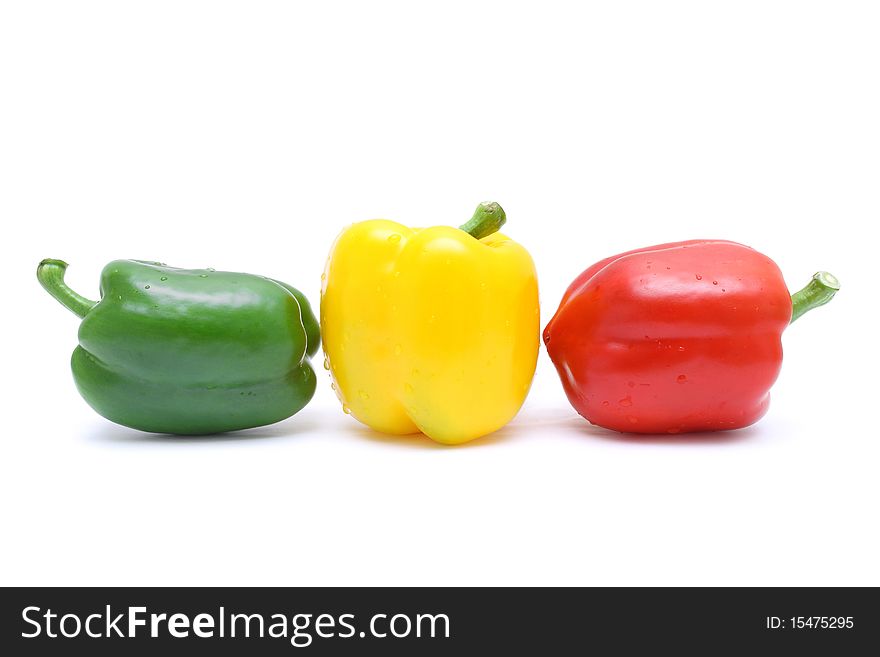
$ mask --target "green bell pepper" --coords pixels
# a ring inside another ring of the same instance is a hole
[[[187,435],[223,432],[272,424],[295,414],[312,399],[317,379],[308,359],[316,354],[320,339],[318,323],[304,294],[284,283],[251,274],[171,268],[161,263],[119,259],[108,264],[101,274],[101,301],[87,300],[64,284],[65,261],[48,259],[41,262],[36,273],[41,284],[56,300],[83,319],[79,329],[79,344],[72,356],[72,371],[79,392],[95,411],[113,422],[144,431]]]

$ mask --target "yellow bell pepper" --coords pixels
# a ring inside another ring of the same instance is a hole
[[[392,434],[423,433],[438,442],[456,445],[496,431],[512,419],[524,402],[534,374],[539,344],[539,313],[537,275],[528,251],[496,230],[505,222],[505,213],[497,203],[482,203],[477,209],[472,219],[460,228],[440,226],[416,230],[388,220],[371,220],[354,224],[343,231],[333,245],[323,277],[320,314],[326,368],[331,372],[334,389],[346,412],[376,430]]]

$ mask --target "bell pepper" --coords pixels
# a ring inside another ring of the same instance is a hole
[[[752,424],[764,415],[769,405],[769,391],[782,365],[782,330],[808,310],[828,302],[840,287],[835,277],[820,271],[802,291],[790,296],[778,266],[766,256],[746,246],[728,241],[698,240],[660,245],[631,251],[598,262],[582,273],[568,288],[554,316],[542,336],[569,400],[577,412],[593,424],[623,432],[646,433],[672,433],[734,429]]]
[[[423,433],[438,442],[456,445],[498,430],[516,414],[528,393],[535,369],[540,336],[537,278],[532,258],[522,246],[497,232],[507,217],[498,203],[483,203],[477,209],[472,219],[460,228],[444,226],[414,229],[389,220],[371,220],[354,224],[343,231],[333,245],[323,277],[320,315],[326,362],[344,411],[375,430],[391,434]]]
[[[82,319],[79,329],[79,344],[73,352],[71,363],[76,386],[87,403],[102,416],[116,423],[144,431],[175,434],[207,434],[255,427],[277,422],[298,412],[313,396],[317,380],[307,357],[315,355],[319,342],[319,326],[304,295],[287,284],[264,277],[240,273],[179,269],[155,262],[119,260],[107,264],[101,275],[101,301],[90,301],[70,289],[63,281],[67,263],[52,259],[41,261],[36,275],[46,291]]]

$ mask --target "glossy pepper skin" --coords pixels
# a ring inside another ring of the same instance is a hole
[[[498,430],[516,414],[528,392],[535,369],[540,334],[537,277],[531,257],[522,246],[495,231],[505,220],[504,212],[496,203],[481,204],[471,221],[460,228],[442,226],[416,230],[388,220],[372,220],[354,224],[342,232],[332,248],[325,271],[321,301],[321,326],[325,352],[334,387],[346,411],[375,430],[396,435],[421,432],[438,442],[456,445]]]
[[[260,426],[281,421],[303,408],[313,396],[317,380],[308,359],[316,353],[319,342],[319,326],[303,294],[284,283],[251,274],[173,268],[160,263],[131,260],[114,260],[103,269],[100,286],[101,301],[93,302],[72,291],[63,281],[67,264],[58,260],[43,260],[38,269],[38,278],[46,290],[83,320],[79,329],[79,345],[73,352],[71,364],[78,391],[94,410],[109,420],[142,431],[175,434],[210,434]]]
[[[769,405],[769,391],[782,365],[781,333],[797,315],[829,301],[839,287],[835,278],[827,273],[818,273],[804,290],[791,297],[778,267],[769,257],[738,243],[716,240],[695,240],[643,248],[602,260],[584,271],[568,288],[556,313],[543,332],[544,342],[574,409],[591,423],[621,432],[648,433],[675,433],[734,429],[748,426],[763,416]]]

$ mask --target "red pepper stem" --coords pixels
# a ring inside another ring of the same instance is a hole
[[[44,259],[39,265],[37,271],[38,280],[44,289],[63,305],[77,315],[82,318],[95,306],[97,302],[87,299],[75,292],[64,283],[64,275],[68,265],[65,261],[54,259]]]
[[[475,211],[472,218],[459,228],[479,240],[498,231],[506,223],[506,214],[499,204],[495,202],[484,202],[479,205]]]
[[[805,287],[792,295],[792,313],[791,324],[806,312],[829,302],[840,288],[838,278],[827,272],[821,271],[816,273]]]

